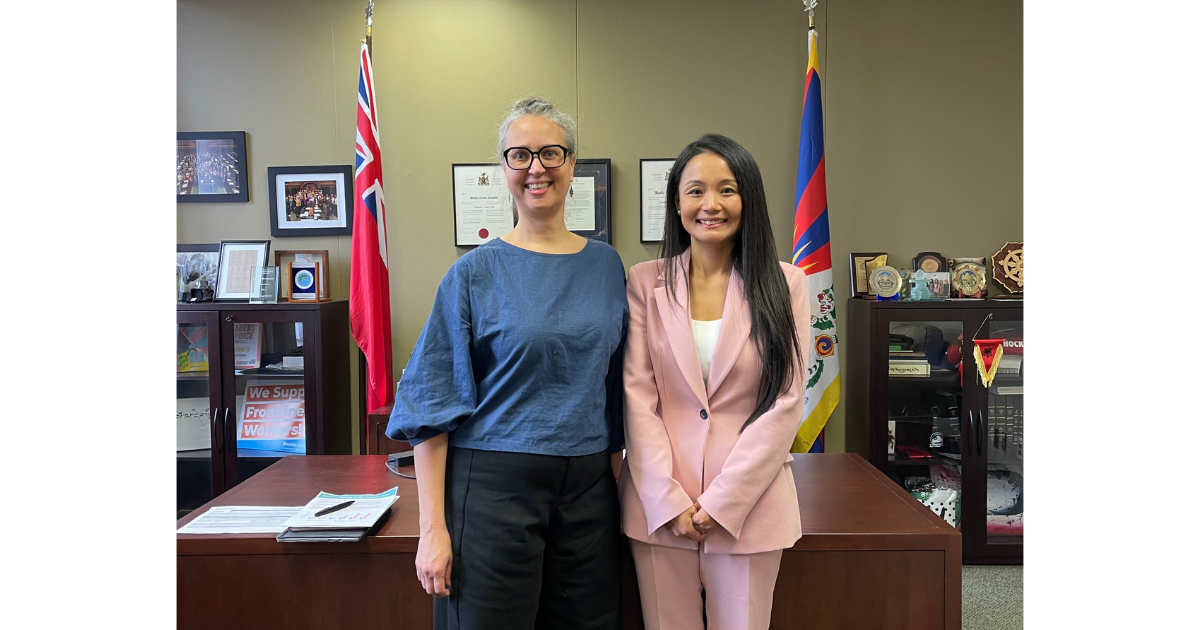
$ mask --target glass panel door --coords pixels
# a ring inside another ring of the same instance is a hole
[[[959,351],[963,326],[962,321],[890,321],[888,325],[888,390],[887,405],[889,474],[899,484],[953,526],[960,527],[961,519],[963,435],[961,423],[963,400]]]
[[[1003,350],[995,378],[987,391],[986,426],[985,440],[987,456],[986,472],[986,522],[987,544],[1021,544],[1023,540],[1023,369],[1023,321],[989,321],[987,339],[1003,339]]]
[[[227,487],[231,487],[257,473],[284,456],[306,454],[308,443],[305,401],[306,392],[305,370],[311,358],[305,350],[306,334],[311,333],[311,316],[303,311],[264,311],[228,311],[223,328],[230,336],[229,347],[230,387],[225,399],[232,412],[226,431],[236,440],[236,459],[226,467]]]
[[[217,339],[216,312],[178,312],[177,323],[177,404],[176,431],[177,463],[177,519],[212,499],[221,486],[221,465],[213,466],[215,449],[213,443],[214,414],[219,413],[220,400],[216,361]]]

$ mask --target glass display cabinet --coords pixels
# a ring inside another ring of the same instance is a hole
[[[924,302],[883,302],[854,298],[848,300],[845,334],[847,451],[858,453],[963,533],[963,563],[1021,564],[1023,556],[1023,322],[1022,301],[1000,300]],[[972,339],[1003,339],[1003,352],[994,381],[985,389],[976,370]]]
[[[177,309],[177,513],[191,511],[287,455],[351,454],[348,302],[337,302],[252,305],[243,303],[178,304]]]

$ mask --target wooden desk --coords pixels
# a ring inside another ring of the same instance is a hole
[[[214,505],[304,505],[321,489],[336,493],[374,493],[399,485],[400,497],[378,534],[359,543],[277,543],[272,535],[177,535],[178,628],[412,628],[423,630],[431,627],[432,603],[419,586],[413,567],[418,538],[415,482],[391,474],[384,465],[385,456],[289,456],[177,522],[179,527]],[[783,558],[774,601],[772,628],[961,629],[961,535],[855,454],[797,455],[794,467],[805,535]],[[627,557],[624,615],[626,629],[642,629],[634,573]]]

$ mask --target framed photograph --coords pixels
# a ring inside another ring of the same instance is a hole
[[[351,235],[353,226],[353,171],[350,165],[330,165],[324,166],[268,167],[271,231],[273,237]]]
[[[220,301],[249,301],[255,284],[258,280],[255,274],[255,267],[267,266],[267,260],[271,241],[222,241],[220,245],[218,275],[214,299]]]
[[[245,131],[224,131],[220,132],[177,132],[177,202],[248,202]]]
[[[318,301],[331,301],[329,278],[329,250],[275,250],[275,264],[284,274],[288,265],[294,262],[312,262],[319,263],[319,271],[317,275],[318,287]],[[281,283],[279,298],[283,301],[290,301],[289,283]]]
[[[850,253],[850,277],[851,293],[853,297],[867,297],[870,293],[869,282],[869,275],[866,268],[866,263],[880,256],[886,256],[886,253],[878,252],[873,252],[869,253]]]
[[[452,164],[452,182],[455,236],[455,246],[473,246],[482,244],[506,234],[514,228],[514,210],[504,177],[503,167],[497,164],[479,163]]]
[[[220,243],[212,244],[177,244],[177,263],[181,284],[185,285],[193,281],[202,279],[207,281],[209,287],[215,289],[217,283],[218,275]]]
[[[671,169],[674,164],[674,158],[640,159],[640,218],[641,242],[659,242],[663,240],[666,217],[666,188]]]
[[[948,272],[935,272],[926,274],[927,285],[930,292],[930,299],[937,300],[944,300],[950,297],[951,293],[951,274]]]
[[[574,178],[565,205],[564,216],[568,230],[578,235],[611,244],[611,181],[610,177],[611,159],[578,159],[574,169]]]

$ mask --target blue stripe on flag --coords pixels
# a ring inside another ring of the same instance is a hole
[[[802,120],[795,202],[798,203],[824,155],[823,120],[821,102],[821,91],[819,75],[814,70],[805,98]]]
[[[793,251],[793,256],[803,247],[806,255],[811,253],[819,249],[829,243],[830,236],[827,213],[829,209],[825,208],[817,218],[805,231],[797,241]]]
[[[357,174],[365,160],[363,154],[356,152],[355,165],[355,173]]]
[[[358,91],[359,98],[362,102],[367,103],[370,107],[370,102],[368,98],[366,86],[365,73],[360,71],[360,79]]]

